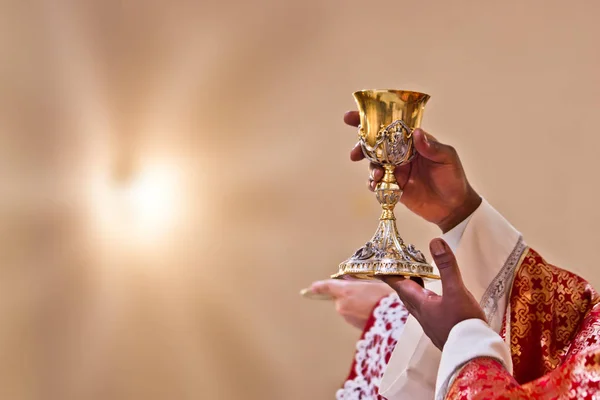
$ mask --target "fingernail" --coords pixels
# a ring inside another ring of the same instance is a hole
[[[432,145],[436,143],[438,143],[437,142],[436,138],[422,130],[421,131],[422,133],[424,138],[424,142],[428,145]]]
[[[440,239],[436,239],[432,241],[430,246],[431,250],[433,256],[440,256],[446,253],[446,246],[444,242]]]

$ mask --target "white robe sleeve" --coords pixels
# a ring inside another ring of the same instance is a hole
[[[521,238],[521,234],[488,203],[484,199],[478,209],[465,221],[447,233],[443,237],[454,251],[466,286],[480,302],[492,330],[497,333],[502,328],[502,321],[507,309],[507,296],[512,283],[515,269],[526,247]],[[381,382],[379,393],[389,400],[403,400],[413,398],[428,400],[435,398],[436,384],[442,353],[434,346],[413,317],[409,317],[389,362]],[[426,283],[427,288],[441,295],[441,281]],[[454,370],[460,366],[456,364],[447,368]],[[450,359],[446,364],[452,364]]]
[[[510,351],[508,346],[497,332],[491,329],[487,323],[480,319],[470,319],[461,322],[453,327],[450,332],[442,353],[437,379],[436,388],[436,399],[443,400],[446,396],[448,389],[457,373],[461,370],[463,366],[473,359],[481,357],[486,357],[495,359],[502,363],[509,373],[512,373],[512,361]]]
[[[473,215],[472,214],[455,227],[441,236],[441,237],[449,246],[454,253],[456,251],[459,245],[461,239],[465,230]]]

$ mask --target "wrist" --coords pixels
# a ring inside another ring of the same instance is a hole
[[[482,199],[470,186],[468,192],[468,193],[463,202],[457,207],[445,218],[441,222],[437,224],[442,231],[442,233],[446,233],[455,227],[471,215],[482,203]]]

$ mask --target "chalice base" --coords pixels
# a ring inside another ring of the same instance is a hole
[[[382,219],[373,238],[359,249],[348,259],[339,265],[339,271],[331,278],[342,279],[366,279],[370,280],[379,279],[383,276],[394,276],[417,277],[428,280],[441,278],[434,273],[433,267],[429,265],[424,255],[411,244],[406,245],[397,230],[395,219]]]

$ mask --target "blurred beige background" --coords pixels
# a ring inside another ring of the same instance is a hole
[[[335,271],[336,266],[372,234],[378,220],[378,204],[366,189],[367,165],[350,163],[348,153],[357,138],[355,130],[342,125],[342,112],[353,108],[352,91],[364,88],[400,88],[425,91],[431,95],[423,126],[440,139],[456,145],[475,188],[498,208],[547,259],[580,273],[599,286],[600,280],[594,257],[600,213],[597,204],[598,105],[600,101],[599,3],[594,1],[378,1],[260,0],[252,2],[3,0],[0,15],[0,398],[57,400],[134,399],[330,399],[348,371],[358,333],[336,316],[331,303],[307,301],[297,294],[302,287]],[[404,237],[424,249],[437,230],[399,208],[400,227]]]

